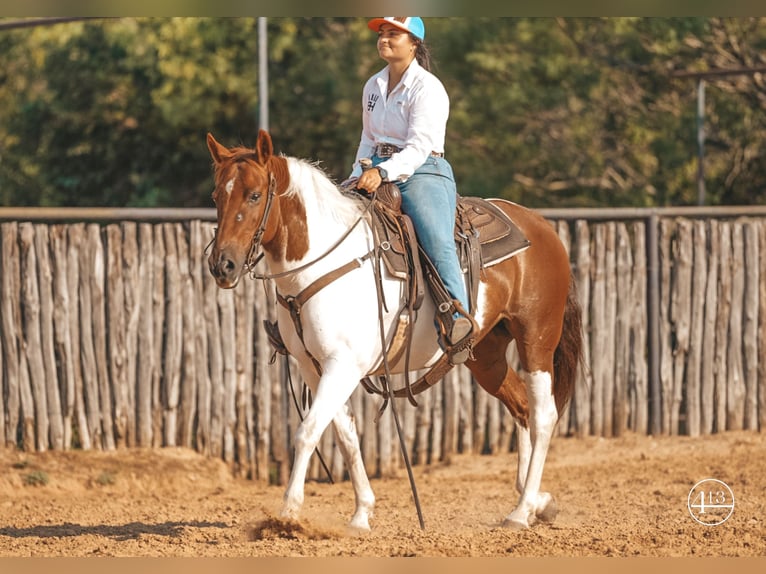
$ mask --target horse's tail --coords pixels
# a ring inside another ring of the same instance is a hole
[[[574,391],[574,385],[583,362],[583,341],[581,309],[577,295],[577,291],[574,277],[570,277],[570,283],[563,320],[562,334],[554,355],[554,396],[557,409],[560,417],[563,412]]]

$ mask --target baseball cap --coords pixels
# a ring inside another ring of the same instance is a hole
[[[425,32],[425,27],[423,21],[420,17],[380,17],[372,19],[368,23],[368,28],[376,32],[380,30],[380,26],[387,23],[410,33],[420,40],[424,40]]]

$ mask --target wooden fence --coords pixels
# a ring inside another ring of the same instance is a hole
[[[0,315],[0,443],[29,450],[184,446],[228,461],[241,475],[284,483],[290,466],[291,437],[300,419],[287,381],[289,373],[298,396],[302,387],[293,361],[280,357],[275,362],[260,322],[275,315],[270,285],[244,279],[235,290],[219,290],[207,270],[204,248],[213,236],[212,210],[197,210],[183,221],[162,221],[166,212],[136,210],[81,212],[62,210],[69,223],[54,222],[50,210],[0,210]],[[731,429],[762,429],[766,418],[766,212],[745,218],[734,213],[721,218],[612,210],[608,212],[546,212],[569,250],[583,308],[587,370],[580,375],[573,400],[558,426],[560,434],[614,436],[627,432],[699,435]],[[473,384],[468,370],[459,366],[438,385],[418,396],[418,407],[397,401],[411,457],[417,465],[445,459],[459,452],[508,452],[514,445],[514,423],[497,401]],[[374,423],[381,399],[358,388],[351,398],[368,472],[372,475],[396,473],[403,463],[390,411]],[[343,464],[330,430],[320,446],[336,479],[343,476]],[[323,476],[315,456],[309,476]]]

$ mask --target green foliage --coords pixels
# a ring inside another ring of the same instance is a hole
[[[104,471],[95,479],[95,483],[100,486],[108,486],[116,484],[116,473],[108,471]]]
[[[437,72],[452,99],[446,149],[462,194],[502,197],[531,206],[640,206],[696,203],[696,79],[673,77],[673,71],[764,66],[766,18],[428,18],[425,25]],[[58,206],[210,206],[211,168],[204,137],[208,130],[227,145],[254,144],[258,127],[258,35],[256,18],[120,18],[0,32],[0,204]],[[374,36],[362,18],[269,18],[268,23],[270,129],[278,152],[319,161],[331,177],[342,180],[350,171],[361,128],[361,91],[364,80],[386,64],[377,55]],[[766,116],[766,83],[760,74],[720,76],[707,80],[705,172],[709,203],[757,203],[766,199]]]
[[[22,481],[25,486],[46,486],[49,482],[49,477],[47,473],[43,471],[38,470],[26,474],[22,477]]]

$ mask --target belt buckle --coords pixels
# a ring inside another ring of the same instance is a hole
[[[390,158],[398,149],[392,144],[387,143],[378,144],[378,156],[382,158]]]

